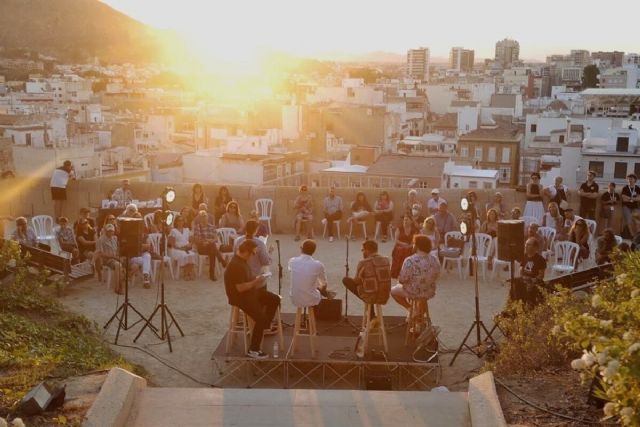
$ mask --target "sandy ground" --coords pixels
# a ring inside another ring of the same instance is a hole
[[[150,331],[145,331],[135,345],[132,341],[140,329],[141,324],[121,333],[118,344],[143,347],[202,383],[197,382],[165,366],[140,350],[118,346],[112,347],[132,362],[143,366],[150,373],[150,384],[166,387],[197,387],[215,382],[217,374],[211,356],[228,326],[229,310],[222,279],[212,282],[205,277],[195,281],[165,280],[167,303],[184,331],[186,337],[180,337],[176,329],[172,327],[173,352],[169,352],[166,342],[160,342]],[[433,323],[443,328],[440,337],[444,347],[456,350],[474,319],[474,288],[472,279],[460,280],[457,271],[443,274],[438,283],[436,297],[429,302]],[[117,296],[93,278],[70,286],[61,301],[70,309],[84,315],[98,324],[100,329],[114,312],[118,302]],[[331,289],[338,291],[338,297],[344,296],[341,280],[345,273],[345,240],[331,242],[319,239],[315,257],[325,264]],[[461,354],[452,368],[447,365],[453,353],[442,354],[443,375],[441,382],[452,390],[466,390],[466,379],[484,362],[470,354]],[[480,297],[481,317],[490,329],[493,315],[501,310],[506,301],[508,288],[497,281],[484,282],[480,279]],[[286,269],[288,258],[299,254],[299,244],[289,235],[276,235],[269,238],[269,245],[280,239],[284,272],[282,284],[283,305],[282,312],[296,312],[288,299],[289,279]],[[158,298],[157,288],[145,289],[137,282],[130,291],[130,301],[145,316],[150,315]],[[350,242],[350,266],[352,275],[361,256],[360,249],[361,240]],[[269,288],[273,293],[278,291],[277,270],[277,251],[273,251],[273,275],[269,283]],[[390,299],[384,310],[384,315],[402,315],[405,310]],[[351,295],[349,301],[349,314],[361,314],[362,303]],[[116,324],[104,332],[104,339],[113,344],[115,336]],[[380,254],[390,255],[394,242],[380,243]]]

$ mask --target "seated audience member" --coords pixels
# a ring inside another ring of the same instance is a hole
[[[181,216],[184,220],[185,226],[190,227],[191,227],[195,218],[193,211],[190,207],[186,206],[179,211],[179,216]]]
[[[270,266],[272,261],[270,255],[273,250],[273,247],[267,249],[265,243],[255,235],[258,228],[258,222],[253,220],[248,220],[245,226],[245,235],[237,237],[234,241],[233,252],[235,253],[244,240],[252,240],[257,244],[256,249],[247,261],[253,274],[257,276],[263,273],[264,269]]]
[[[110,214],[105,217],[101,230],[100,228],[100,235],[104,235],[106,225],[110,224],[114,226],[115,230],[115,235],[118,236],[119,234],[119,226],[116,217]]]
[[[569,190],[567,186],[563,184],[563,178],[560,176],[556,176],[554,182],[554,184],[543,189],[543,193],[551,202],[555,202],[559,207],[560,214],[564,216],[564,211],[568,205],[568,200]]]
[[[131,203],[134,198],[132,192],[130,188],[130,183],[128,179],[123,179],[121,185],[122,186],[118,188],[111,194],[111,199],[118,202],[118,206],[125,206]]]
[[[454,231],[458,231],[458,223],[453,214],[448,212],[448,206],[446,202],[441,202],[438,209],[437,213],[433,216],[439,233],[442,239],[444,239],[447,232]]]
[[[79,228],[79,224],[82,219],[86,219],[91,228],[95,230],[96,226],[95,220],[94,219],[90,217],[90,209],[84,207],[80,209],[79,218],[74,223],[74,224],[73,228],[75,233],[77,234]]]
[[[138,214],[138,209],[136,205],[132,203],[128,203],[130,204],[127,204],[124,211],[119,216],[119,218],[134,218],[137,212]]]
[[[398,277],[398,284],[394,285],[391,290],[391,295],[395,301],[403,307],[409,310],[411,306],[410,300],[417,299],[421,299],[428,300],[434,297],[436,292],[436,281],[440,273],[440,264],[437,258],[431,254],[432,247],[430,239],[423,235],[415,235],[413,240],[414,254],[405,259]]]
[[[143,279],[143,288],[150,288],[151,268],[153,258],[151,252],[152,252],[151,245],[148,240],[148,234],[143,232],[142,241],[142,252],[140,256],[131,258],[130,262],[134,272],[138,270],[142,271]]]
[[[558,205],[554,202],[550,202],[548,205],[548,211],[544,214],[542,222],[542,226],[547,227],[554,228],[558,234],[562,231],[564,222],[564,218],[560,214]]]
[[[342,281],[344,286],[352,293],[364,302],[369,304],[386,304],[389,298],[391,286],[390,265],[388,258],[378,254],[378,243],[372,240],[365,240],[362,244],[362,249],[363,259],[358,263],[355,276],[354,278],[348,277],[344,277]],[[372,305],[370,314],[373,319],[375,316],[374,306]]]
[[[269,235],[269,229],[267,225],[263,222],[259,220],[258,212],[256,210],[252,210],[249,214],[248,220],[250,220],[254,221],[258,223],[258,227],[256,232],[255,233],[255,237],[268,237]]]
[[[38,241],[35,232],[32,228],[27,225],[27,219],[24,217],[19,217],[15,219],[16,228],[14,232],[13,231],[12,239],[24,246],[34,247],[38,247]]]
[[[226,265],[226,261],[223,257],[218,248],[218,240],[215,226],[209,222],[209,216],[205,210],[201,210],[198,215],[194,220],[193,225],[193,239],[199,254],[208,256],[209,260],[209,278],[212,282],[217,280],[215,273],[215,265],[217,259],[224,268]]]
[[[366,198],[365,194],[362,192],[358,192],[355,201],[351,203],[351,216],[347,219],[347,223],[350,225],[351,223],[365,221],[370,214],[372,210],[370,205]],[[355,240],[355,236],[349,236],[350,238]]]
[[[147,234],[156,233],[161,233],[163,229],[164,225],[164,215],[162,209],[158,209],[153,212],[152,221],[150,225],[145,222],[145,226]]]
[[[522,215],[521,211],[519,207],[514,207],[511,211],[511,215],[510,219],[513,220],[518,220],[520,219]]]
[[[493,208],[488,208],[486,215],[486,220],[482,224],[480,228],[480,232],[490,235],[493,238],[497,237],[497,233],[499,216],[497,211]]]
[[[485,205],[485,209],[487,212],[487,214],[490,209],[494,209],[496,211],[499,220],[505,219],[507,215],[507,208],[503,200],[503,195],[499,192],[495,192],[493,200]]]
[[[325,197],[323,201],[323,212],[324,216],[322,223],[327,225],[327,228],[330,242],[333,242],[334,238],[334,221],[338,221],[342,219],[343,203],[342,198],[336,194],[335,187],[331,187],[328,196]]]
[[[411,215],[411,211],[414,207],[414,205],[418,205],[420,211],[422,214],[423,208],[423,207],[421,203],[420,203],[417,195],[417,191],[415,189],[411,189],[408,193],[407,199],[405,203],[404,208],[405,214]]]
[[[191,203],[191,207],[196,214],[202,209],[201,204],[208,204],[210,199],[205,195],[201,184],[197,183],[193,185],[192,190]],[[207,211],[206,207],[204,210]]]
[[[611,262],[610,256],[613,250],[613,249],[617,247],[617,242],[615,238],[615,235],[612,229],[608,228],[603,231],[602,236],[597,239],[596,258],[596,262],[598,265],[607,263]]]
[[[291,299],[292,304],[297,307],[309,307],[318,305],[322,297],[332,298],[333,296],[328,293],[327,288],[327,281],[324,264],[312,257],[317,247],[315,241],[308,239],[301,244],[301,255],[291,258],[288,263],[288,269],[291,278],[289,295]]]
[[[570,241],[579,245],[578,261],[583,260],[588,258],[590,253],[589,248],[590,233],[587,225],[584,219],[580,218],[575,221],[575,222],[571,228],[569,235],[569,241]]]
[[[76,240],[79,252],[80,261],[90,260],[91,262],[94,258],[94,254],[96,251],[96,244],[97,240],[95,230],[90,224],[87,218],[80,218],[78,222],[78,228],[76,234]]]
[[[419,230],[424,222],[425,218],[422,213],[422,209],[421,209],[419,204],[415,204],[412,208],[409,214],[414,225]]]
[[[214,211],[215,223],[214,225],[218,226],[219,222],[222,217],[227,211],[228,204],[233,200],[227,187],[225,186],[221,186],[216,197],[214,201]]]
[[[120,262],[118,240],[115,234],[115,226],[112,224],[108,224],[104,226],[104,234],[97,240],[97,250],[100,254],[102,265],[107,267],[113,271],[113,279],[116,284],[115,292],[118,294],[123,294],[124,290],[121,281],[122,278],[121,271],[122,266]]]
[[[239,233],[244,225],[244,220],[240,212],[239,206],[236,201],[230,201],[227,206],[226,211],[221,217],[219,221],[219,228],[233,228]]]
[[[521,263],[520,275],[524,278],[543,280],[547,264],[545,259],[540,254],[539,240],[529,237],[525,243],[525,253],[524,258]]]
[[[68,225],[68,219],[65,217],[60,217],[57,222],[59,226],[55,233],[56,237],[61,250],[68,252],[72,254],[72,259],[75,260],[79,257],[79,253],[77,245],[73,231]]]
[[[296,235],[294,240],[299,241],[300,239],[300,235],[302,230],[303,222],[307,222],[307,232],[308,238],[312,238],[313,204],[312,197],[308,192],[307,185],[302,185],[299,190],[299,194],[294,201],[294,214],[295,218],[294,222]]]
[[[545,242],[542,236],[538,233],[539,225],[535,223],[531,223],[527,228],[527,233],[526,231],[525,239],[534,239],[538,242],[538,246],[539,254],[543,255],[542,254],[545,248]]]
[[[391,278],[397,278],[405,258],[412,254],[413,248],[413,237],[419,232],[410,216],[405,214],[402,219],[402,224],[396,228],[395,235],[395,243],[392,251]]]
[[[184,219],[178,215],[174,221],[174,225],[169,234],[168,247],[169,245],[169,255],[173,260],[177,262],[178,268],[182,269],[190,265],[195,265],[197,261],[196,254],[193,250],[192,245],[192,236],[189,228],[185,227]]]
[[[569,240],[569,234],[573,226],[578,219],[582,219],[579,216],[575,215],[573,208],[569,206],[565,209],[563,213],[564,219],[562,224],[562,228],[560,232],[558,232],[559,238],[558,240]]]
[[[393,215],[394,203],[390,199],[387,190],[380,193],[379,197],[374,206],[374,216],[375,220],[380,222],[381,226],[382,242],[386,242],[389,225],[393,219]]]
[[[264,276],[256,276],[252,273],[247,261],[256,249],[256,242],[252,240],[245,240],[238,248],[238,250],[225,269],[224,277],[225,289],[230,305],[238,307],[248,315],[255,322],[251,335],[251,342],[247,356],[256,359],[266,359],[268,355],[260,350],[265,329],[269,328],[280,302],[279,296],[267,291]]]
[[[431,240],[432,248],[432,252],[436,257],[438,254],[438,250],[441,236],[439,235],[434,218],[433,217],[429,217],[424,220],[422,229],[420,230],[420,234],[425,235]],[[411,244],[414,240],[410,240]]]
[[[431,193],[431,198],[427,202],[427,209],[429,215],[434,215],[438,212],[440,207],[442,203],[447,203],[445,199],[439,196],[440,192],[438,188],[434,188]]]

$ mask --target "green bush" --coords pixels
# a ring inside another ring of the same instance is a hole
[[[604,411],[607,418],[617,416],[624,425],[640,425],[640,252],[619,255],[615,270],[615,279],[602,282],[595,288],[589,304],[584,307],[568,307],[563,311],[556,313],[555,320],[557,325],[554,331],[557,338],[570,340],[574,349],[582,352],[582,357],[571,362],[572,368],[578,370],[585,381],[592,379],[596,374],[600,374],[603,393],[603,398],[607,400]]]

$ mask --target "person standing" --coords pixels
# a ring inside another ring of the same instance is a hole
[[[629,174],[627,177],[628,184],[621,190],[622,207],[624,226],[626,226],[631,236],[635,236],[637,232],[635,223],[632,217],[633,213],[638,210],[638,203],[640,200],[640,187],[636,186],[637,178],[635,174]]]
[[[554,182],[554,184],[545,188],[543,193],[548,197],[550,201],[557,203],[561,215],[564,215],[564,211],[568,206],[568,189],[563,183],[563,178],[560,176],[556,176]]]
[[[245,240],[238,248],[237,252],[230,261],[225,270],[224,275],[225,290],[229,305],[236,306],[246,313],[254,322],[249,350],[246,356],[256,359],[265,359],[269,357],[267,353],[261,351],[262,341],[265,329],[269,328],[280,302],[280,297],[266,290],[265,276],[254,276],[248,263],[248,259],[254,254],[257,246],[254,240]]]
[[[603,229],[607,229],[611,227],[616,208],[620,202],[620,196],[615,190],[616,184],[612,182],[608,186],[608,190],[602,194],[601,199],[601,203],[600,218],[603,225]]]
[[[439,196],[439,189],[434,188],[431,193],[431,198],[427,202],[427,208],[429,216],[435,215],[439,210],[440,205],[447,201]]]
[[[589,171],[587,177],[587,182],[582,183],[578,191],[580,198],[580,208],[579,215],[583,218],[594,220],[596,219],[596,207],[599,190],[599,185],[594,181],[595,177],[595,171]]]
[[[544,208],[542,200],[542,187],[540,184],[540,174],[536,172],[531,174],[531,181],[526,188],[526,202],[524,210],[524,216],[529,216],[537,219],[538,223],[542,223],[544,213]]]
[[[331,187],[328,196],[325,197],[323,201],[323,212],[324,216],[322,223],[327,226],[329,237],[329,241],[333,242],[334,238],[333,231],[333,222],[341,220],[343,208],[343,199],[335,194],[335,187]]]
[[[327,279],[324,265],[319,261],[313,258],[316,248],[316,242],[310,239],[306,239],[301,246],[301,255],[291,258],[288,263],[288,269],[291,278],[289,295],[293,306],[304,308],[319,305],[322,296],[330,297],[327,290]]]
[[[68,182],[71,179],[75,179],[75,172],[73,164],[70,160],[65,160],[62,167],[55,169],[52,175],[50,183],[51,194],[54,205],[54,214],[55,218],[61,217],[64,203],[67,199],[66,191]]]
[[[123,179],[121,183],[121,187],[118,187],[113,193],[111,197],[112,200],[117,201],[119,207],[126,206],[132,202],[134,198],[130,187],[130,183],[129,179]]]
[[[494,198],[492,202],[486,204],[485,207],[487,213],[490,209],[494,209],[497,213],[500,220],[505,219],[507,214],[507,209],[505,204],[503,200],[503,195],[499,192],[494,193]]]

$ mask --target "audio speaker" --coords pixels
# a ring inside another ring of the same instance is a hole
[[[497,240],[497,257],[499,260],[510,261],[521,261],[524,257],[524,222],[520,220],[503,220],[498,221]]]
[[[142,252],[141,248],[144,228],[144,224],[143,219],[137,218],[118,218],[120,233],[119,237],[120,255],[126,257],[136,257],[140,256]]]

